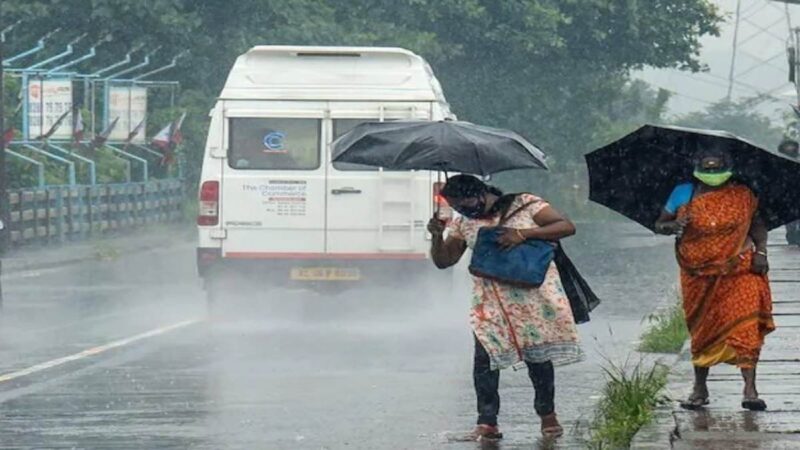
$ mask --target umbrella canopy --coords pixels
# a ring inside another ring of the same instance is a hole
[[[388,122],[369,122],[358,125],[333,143],[333,161],[379,167],[391,170],[427,170],[464,173],[484,176],[509,170],[530,168],[547,169],[544,153],[521,136],[511,131],[481,126],[461,121],[392,121]]]
[[[672,191],[678,184],[692,181],[694,155],[697,149],[709,145],[723,146],[728,149],[733,158],[736,180],[749,186],[759,198],[760,212],[770,230],[800,218],[800,163],[765,150],[728,132],[663,126],[646,125],[619,140],[586,155],[590,181],[590,199],[626,216],[652,230]]]

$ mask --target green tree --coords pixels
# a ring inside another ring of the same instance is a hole
[[[709,0],[351,0],[234,0],[3,0],[4,21],[24,20],[26,25],[14,33],[12,44],[22,48],[58,26],[65,30],[56,35],[61,42],[85,32],[89,42],[110,34],[114,39],[103,47],[100,56],[91,63],[92,68],[115,61],[137,43],[161,49],[154,58],[158,64],[182,51],[189,51],[179,68],[163,76],[181,80],[180,109],[188,111],[184,148],[192,178],[197,176],[201,159],[207,115],[235,58],[256,44],[375,45],[403,46],[430,60],[456,113],[463,119],[515,129],[541,145],[551,156],[557,168],[565,166],[608,136],[609,131],[645,117],[640,109],[646,104],[629,95],[629,71],[646,66],[701,70],[697,57],[700,37],[716,33],[720,15]],[[150,135],[165,124],[150,120]],[[623,99],[629,107],[616,108]],[[164,103],[152,102],[163,109]]]
[[[673,0],[649,2],[603,0],[567,1],[514,0],[499,2],[473,0],[468,2],[412,1],[400,2],[412,8],[421,3],[434,12],[417,18],[420,28],[433,30],[451,48],[458,50],[448,58],[436,65],[455,110],[467,119],[514,128],[540,143],[555,156],[563,160],[573,159],[594,145],[597,128],[605,125],[608,108],[624,91],[630,70],[645,66],[701,69],[697,56],[700,36],[717,32],[718,14],[710,2],[694,0]]]
[[[678,118],[673,122],[677,125],[698,128],[721,130],[727,131],[749,140],[770,150],[775,149],[781,140],[783,130],[773,125],[770,119],[754,111],[749,100],[745,100],[738,102],[721,101],[710,106],[704,111],[691,113]]]

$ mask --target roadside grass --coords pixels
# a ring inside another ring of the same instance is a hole
[[[607,360],[607,365],[604,369],[606,381],[601,398],[596,406],[590,428],[589,447],[598,450],[628,448],[632,439],[639,429],[652,421],[655,408],[666,400],[662,394],[667,381],[668,367],[657,363],[647,369],[643,360],[631,367],[627,362],[623,365],[617,365]]]
[[[96,260],[103,261],[114,261],[118,259],[122,256],[122,251],[111,243],[107,242],[99,242],[94,245],[94,256]]]
[[[656,312],[647,317],[647,321],[650,325],[642,335],[638,350],[642,352],[653,353],[679,353],[689,336],[682,307],[680,297],[678,301],[668,308]]]

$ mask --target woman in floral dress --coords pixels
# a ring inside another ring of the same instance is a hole
[[[555,264],[551,263],[543,284],[538,288],[520,288],[483,278],[473,277],[474,282],[470,320],[475,338],[475,350],[473,375],[477,399],[478,421],[471,435],[474,439],[498,439],[502,437],[497,424],[500,402],[498,391],[499,370],[524,362],[535,390],[534,408],[541,419],[541,432],[548,437],[558,437],[564,432],[556,417],[554,401],[554,365],[574,363],[583,358],[573,315]],[[432,236],[432,259],[439,269],[456,265],[468,248],[474,247],[479,228],[497,226],[503,217],[510,217],[503,225],[507,229],[498,242],[501,247],[511,248],[529,239],[556,241],[575,234],[575,226],[540,198],[530,194],[507,195],[472,176],[460,175],[450,178],[441,193],[449,203],[460,215],[447,226],[435,217],[428,226]]]

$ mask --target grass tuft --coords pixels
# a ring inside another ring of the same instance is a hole
[[[94,256],[96,260],[103,261],[114,261],[118,259],[122,256],[122,252],[117,248],[109,243],[104,242],[95,244],[94,251]]]
[[[667,382],[668,368],[660,363],[646,369],[641,361],[632,367],[627,364],[620,366],[608,361],[608,366],[604,367],[606,383],[592,421],[590,447],[597,449],[609,449],[628,448],[633,437],[640,428],[653,420],[654,408],[665,400],[661,393]]]
[[[689,336],[685,320],[684,312],[680,304],[680,298],[678,303],[667,309],[659,311],[647,317],[649,327],[641,337],[641,341],[639,345],[638,350],[642,352],[655,353],[679,353]]]

